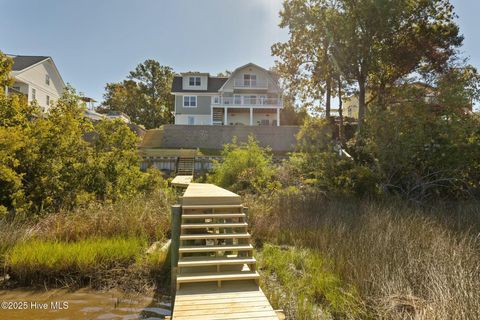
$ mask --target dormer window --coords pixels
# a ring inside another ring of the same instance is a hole
[[[45,83],[46,85],[50,85],[50,78],[48,74],[45,76]]]
[[[189,85],[192,86],[201,86],[201,77],[189,77]]]

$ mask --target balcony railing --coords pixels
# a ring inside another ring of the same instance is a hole
[[[268,81],[264,80],[248,79],[234,79],[234,88],[241,89],[268,89],[268,85],[269,85]]]
[[[278,98],[266,98],[260,97],[254,98],[241,96],[239,97],[221,97],[217,96],[212,98],[212,105],[227,106],[242,106],[249,107],[270,106],[279,107],[283,106],[283,100]]]

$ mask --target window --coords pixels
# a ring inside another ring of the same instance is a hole
[[[195,119],[193,116],[189,116],[188,119],[188,125],[194,125]]]
[[[256,86],[256,82],[257,80],[256,75],[250,74],[244,74],[244,86],[249,87],[254,87]]]
[[[242,103],[242,100],[240,95],[234,95],[234,104],[239,105],[243,104]]]
[[[219,104],[220,102],[220,97],[218,96],[214,96],[213,99],[213,103],[215,104]]]
[[[269,124],[269,120],[267,119],[262,119],[261,121],[261,125],[264,126],[268,126]]]
[[[36,89],[34,88],[32,88],[31,99],[32,100],[36,100]]]
[[[46,85],[50,85],[50,78],[48,74],[45,76],[45,81]]]
[[[184,107],[197,107],[197,97],[195,96],[185,96],[183,97]]]
[[[189,80],[189,85],[192,86],[201,86],[201,77],[190,77]]]
[[[46,99],[46,104],[49,105],[50,103],[50,98],[47,94]]]

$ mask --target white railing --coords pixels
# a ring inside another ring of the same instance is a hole
[[[260,97],[254,98],[241,96],[239,97],[221,97],[217,96],[212,98],[212,105],[236,106],[282,106],[283,104],[282,99],[276,98],[266,98]]]
[[[264,89],[268,89],[268,81],[264,80],[247,79],[243,79],[239,78],[241,79],[234,79],[234,88],[245,88]]]

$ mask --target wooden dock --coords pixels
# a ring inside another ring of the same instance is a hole
[[[190,183],[182,198],[182,204],[172,207],[172,285],[176,290],[172,320],[197,319],[250,319],[279,319],[259,286],[260,277],[256,269],[256,261],[253,255],[253,248],[248,230],[247,212],[241,203],[241,196],[210,184]]]

